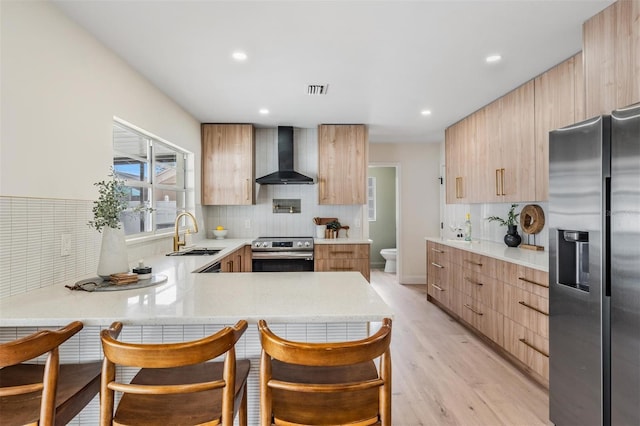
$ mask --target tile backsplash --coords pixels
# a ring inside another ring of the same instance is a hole
[[[490,204],[445,204],[443,222],[444,228],[441,232],[442,238],[455,238],[455,233],[449,227],[458,225],[462,227],[465,221],[465,217],[467,213],[471,213],[472,231],[472,238],[497,242],[502,242],[507,230],[505,226],[501,226],[496,222],[489,222],[486,218],[490,216],[498,216],[505,219],[512,203],[492,203]],[[527,241],[527,234],[524,233],[520,225],[518,225],[518,232],[522,239],[522,244],[527,244],[543,246],[548,250],[548,224],[545,225],[541,232],[535,235],[535,243],[534,240],[534,235],[529,236],[529,241]],[[543,209],[547,222],[548,220],[548,203],[538,202],[530,204],[537,204]],[[514,212],[519,213],[528,202],[519,202]],[[517,218],[519,223],[520,217]]]
[[[100,252],[101,234],[86,225],[93,216],[92,211],[93,201],[12,197],[0,197],[0,277],[0,298],[23,293],[39,288],[61,283],[72,284],[83,277],[95,276]],[[141,258],[154,254],[163,253],[171,250],[171,236],[137,242],[127,242],[127,249],[130,264]],[[62,240],[63,235],[68,236],[71,242],[69,256],[61,256]]]

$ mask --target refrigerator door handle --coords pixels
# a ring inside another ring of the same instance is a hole
[[[604,277],[605,283],[604,288],[605,292],[604,297],[611,297],[611,177],[605,177],[605,201],[604,246]]]

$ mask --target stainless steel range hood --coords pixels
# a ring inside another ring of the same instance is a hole
[[[314,184],[314,179],[297,172],[293,168],[294,159],[293,142],[293,127],[287,126],[278,126],[278,170],[272,173],[256,179],[257,183],[263,185],[288,184]]]

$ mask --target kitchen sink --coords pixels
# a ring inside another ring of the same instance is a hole
[[[220,249],[198,248],[193,249],[169,253],[165,256],[205,256],[218,254],[222,250]]]

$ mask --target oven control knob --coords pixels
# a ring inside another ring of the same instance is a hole
[[[263,242],[262,245],[263,248],[267,248],[269,244],[268,242]]]
[[[309,247],[310,246],[310,242],[308,241],[307,240],[304,244],[305,247]]]
[[[259,243],[261,242],[256,242],[255,245],[256,248],[259,248],[261,244]]]
[[[300,241],[297,242],[297,247],[302,247],[302,242]]]

